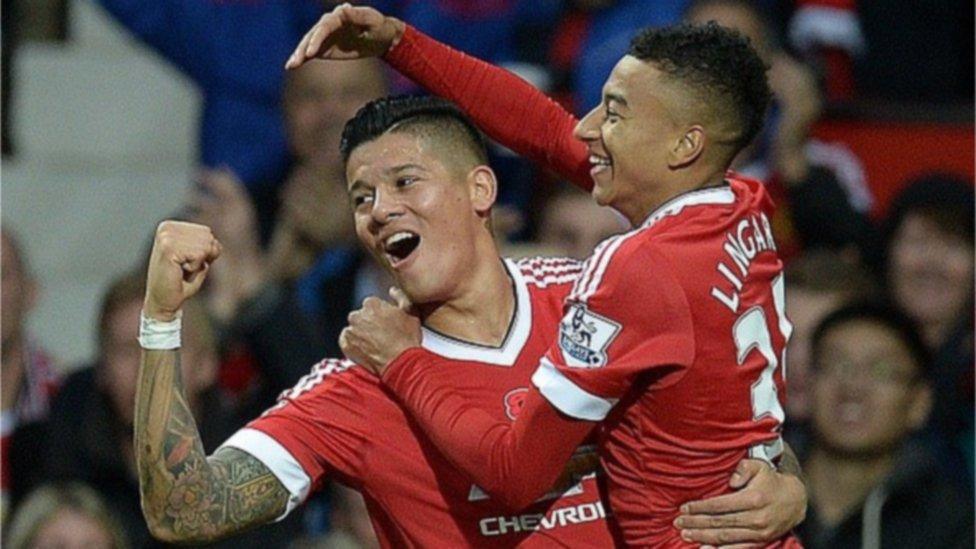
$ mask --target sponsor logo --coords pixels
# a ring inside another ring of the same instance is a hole
[[[528,392],[528,388],[516,388],[505,394],[503,398],[504,406],[506,415],[509,419],[514,421],[522,410]]]
[[[604,366],[607,361],[606,350],[610,344],[619,332],[621,327],[618,323],[589,311],[581,304],[574,304],[560,323],[559,345],[563,352],[567,365],[572,367],[589,368],[596,368]]]
[[[486,537],[491,537],[522,532],[530,532],[540,530],[549,530],[559,527],[596,521],[605,519],[607,515],[601,501],[586,503],[554,509],[544,514],[538,513],[509,516],[488,517],[481,520],[479,526],[481,534]]]

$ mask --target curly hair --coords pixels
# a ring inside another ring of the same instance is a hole
[[[371,101],[364,106],[345,125],[340,144],[341,155],[345,164],[354,149],[390,131],[409,131],[441,135],[447,138],[449,142],[461,144],[482,164],[487,162],[486,141],[482,134],[468,119],[459,108],[448,100],[429,96],[390,96]]]
[[[762,129],[771,94],[766,75],[767,67],[751,45],[748,39],[734,30],[710,22],[703,25],[682,24],[661,28],[649,28],[642,31],[632,40],[628,54],[643,61],[653,63],[656,68],[693,89],[717,112],[727,119],[731,126],[738,129],[735,141],[740,149],[749,144]]]

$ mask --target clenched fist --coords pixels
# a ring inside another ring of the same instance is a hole
[[[148,317],[162,321],[171,321],[175,318],[183,303],[198,292],[207,274],[210,264],[220,256],[221,246],[207,226],[191,223],[172,221],[164,221],[157,228],[148,268],[146,293],[142,312]]]
[[[397,304],[392,304],[374,297],[365,300],[361,309],[350,313],[348,326],[341,332],[339,340],[340,347],[347,358],[366,368],[378,376],[382,376],[390,362],[407,349],[421,345],[422,338],[420,320],[410,313],[410,304],[402,293],[395,289],[390,291]]]

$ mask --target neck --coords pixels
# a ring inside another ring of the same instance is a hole
[[[485,259],[477,261],[473,273],[457,291],[456,296],[442,303],[421,308],[421,316],[425,326],[455,338],[487,346],[498,346],[504,341],[515,309],[515,298],[512,281],[503,263],[499,258],[496,250],[493,245],[475,255]]]
[[[682,194],[702,188],[721,184],[724,179],[726,168],[703,168],[672,172],[674,176],[668,181],[652,187],[646,185],[647,192],[643,193],[642,200],[634,202],[633,208],[620,208],[619,211],[627,217],[633,227],[637,227],[645,221],[650,214],[667,202]]]
[[[808,475],[811,500],[823,522],[832,526],[838,524],[860,506],[873,488],[879,484],[894,466],[894,454],[888,453],[860,458],[852,458],[818,447],[813,452],[804,468]]]

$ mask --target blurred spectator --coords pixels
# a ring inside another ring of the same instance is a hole
[[[794,48],[819,67],[825,77],[830,101],[847,101],[858,99],[936,103],[973,103],[973,43],[974,4],[966,0],[953,0],[935,3],[873,0],[800,0],[790,25],[790,41]]]
[[[823,99],[815,77],[810,69],[776,46],[769,25],[755,3],[749,0],[698,0],[691,3],[686,14],[686,20],[696,23],[711,21],[737,30],[747,36],[770,67],[768,78],[774,99],[763,131],[751,145],[741,152],[734,164],[735,170],[767,182],[773,197],[780,206],[773,223],[781,255],[788,258],[801,248],[854,248],[869,265],[877,264],[878,236],[867,214],[873,202],[860,161],[847,147],[834,143],[825,143],[811,138],[811,127],[822,115]]]
[[[789,263],[785,271],[786,291],[786,310],[793,327],[787,351],[786,369],[788,397],[786,401],[787,422],[784,428],[784,437],[798,455],[806,455],[809,444],[809,425],[811,402],[810,385],[811,381],[811,338],[816,327],[829,313],[850,302],[877,298],[881,290],[870,272],[853,258],[828,250],[810,250]]]
[[[850,305],[829,315],[816,329],[812,343],[813,353],[812,418],[815,438],[813,448],[804,465],[810,493],[810,504],[806,520],[798,529],[807,548],[931,548],[972,547],[973,535],[972,501],[962,496],[938,468],[936,459],[921,446],[910,441],[910,435],[925,424],[932,402],[931,378],[925,346],[910,320],[894,310],[874,305]]]
[[[2,275],[2,304],[0,326],[2,333],[0,364],[2,370],[0,402],[0,454],[3,458],[0,462],[0,519],[5,513],[11,497],[15,499],[28,487],[29,479],[13,474],[11,459],[16,429],[21,432],[15,437],[29,443],[34,438],[39,444],[43,436],[43,427],[37,423],[46,419],[59,382],[58,376],[49,357],[27,334],[27,318],[37,298],[38,288],[23,250],[8,227],[3,227],[0,232],[2,258],[0,264]]]
[[[70,483],[45,485],[32,492],[17,510],[4,536],[4,546],[10,549],[126,549],[130,546],[124,532],[104,502],[94,490],[80,483]]]
[[[854,59],[865,53],[865,40],[858,11],[860,2],[853,0],[796,0],[796,9],[789,23],[789,38],[791,46],[799,52],[823,74],[826,85],[827,96],[830,101],[848,101],[854,98],[855,90],[853,67]]]
[[[121,277],[111,285],[103,301],[99,318],[98,344],[99,358],[96,364],[73,373],[67,380],[55,404],[51,420],[51,447],[45,452],[51,477],[58,480],[79,480],[89,484],[102,494],[119,518],[135,547],[154,547],[140,509],[132,436],[136,383],[141,353],[137,340],[140,315],[144,293],[144,273],[138,272]],[[209,453],[249,419],[234,412],[216,390],[217,352],[215,335],[201,305],[189,303],[184,307],[183,326],[183,366],[182,376],[186,399],[196,418],[205,449]],[[258,530],[228,543],[228,547],[266,547],[273,540],[289,539],[297,526],[298,517]]]
[[[554,255],[576,258],[582,260],[590,256],[597,245],[607,237],[626,231],[629,227],[626,219],[610,208],[598,206],[589,195],[567,185],[559,190],[547,201],[537,241]]]
[[[100,4],[127,29],[173,64],[197,85],[203,97],[199,136],[200,162],[207,167],[227,166],[242,180],[262,203],[273,194],[289,164],[282,113],[282,91],[285,74],[283,63],[306,31],[323,13],[322,0],[259,0],[237,1],[163,0],[99,0]]]
[[[348,205],[344,166],[338,149],[344,124],[367,102],[385,94],[387,87],[379,62],[371,59],[356,62],[336,61],[311,63],[290,74],[285,97],[287,124],[296,162],[282,191],[277,223],[273,230],[266,260],[274,280],[293,283],[298,301],[305,313],[315,320],[323,339],[327,356],[341,356],[337,341],[348,313],[370,295],[385,295],[390,283],[386,276],[366,255],[354,237],[352,218]]]
[[[221,373],[222,384],[240,396],[241,416],[256,415],[272,404],[280,391],[292,386],[322,354],[321,338],[314,325],[303,315],[291,286],[276,277],[275,268],[260,246],[255,209],[242,184],[227,170],[209,170],[201,173],[199,184],[188,205],[191,220],[209,226],[222,244],[221,258],[212,265],[204,291],[207,307],[217,329],[223,358]]]
[[[893,202],[885,225],[886,245],[886,281],[892,300],[919,324],[923,337],[934,355],[936,403],[932,418],[932,426],[937,434],[947,438],[955,455],[946,456],[946,461],[972,478],[973,455],[974,363],[973,322],[974,294],[974,195],[972,183],[952,176],[935,174],[910,182]]]

